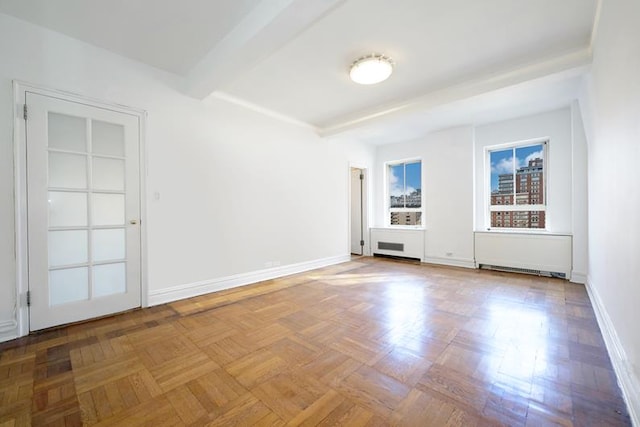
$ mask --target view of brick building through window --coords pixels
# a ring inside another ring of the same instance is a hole
[[[412,225],[421,224],[421,212],[391,212],[390,221],[391,225]]]
[[[545,207],[543,149],[542,145],[491,152],[492,175],[491,206],[491,227],[500,228],[522,228],[545,229]],[[518,210],[517,205],[528,205],[529,209]],[[505,173],[510,168],[515,169],[515,180],[514,173]],[[543,210],[532,210],[531,206],[538,206]],[[500,209],[500,206],[510,206],[510,209]],[[500,164],[508,166],[500,168]]]

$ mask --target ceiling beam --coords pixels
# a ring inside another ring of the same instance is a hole
[[[215,91],[221,89],[235,78],[273,53],[330,11],[346,0],[318,0],[311,2],[304,0],[263,0],[210,51],[205,56],[186,76],[184,90],[186,94],[199,99],[204,99]]]

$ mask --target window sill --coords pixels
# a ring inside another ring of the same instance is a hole
[[[501,229],[479,230],[475,230],[474,233],[502,234],[514,234],[537,235],[549,235],[566,236],[572,234],[568,232],[553,232],[543,229],[515,229]]]
[[[416,226],[398,225],[390,226],[392,225],[388,226],[378,227],[371,227],[371,229],[393,230],[414,230],[423,231],[427,229],[423,226]]]

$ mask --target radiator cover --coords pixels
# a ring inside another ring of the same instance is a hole
[[[557,234],[490,232],[474,232],[476,265],[481,266],[490,266],[495,269],[509,269],[509,271],[538,274],[547,273],[551,276],[569,278],[572,266],[572,235]]]
[[[371,246],[373,254],[410,258],[422,261],[424,257],[424,229],[380,228],[371,228],[370,231]]]

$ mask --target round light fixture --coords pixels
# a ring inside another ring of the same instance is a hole
[[[365,85],[375,84],[386,80],[392,73],[394,64],[391,58],[378,54],[372,54],[362,57],[353,62],[350,68],[350,77],[354,82]]]

